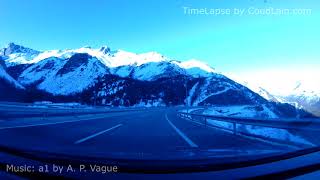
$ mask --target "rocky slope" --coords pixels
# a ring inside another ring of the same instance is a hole
[[[61,101],[75,101],[90,104],[95,104],[114,106],[161,106],[182,105],[187,103],[190,106],[203,106],[222,105],[226,106],[239,105],[249,105],[254,107],[258,111],[269,111],[280,117],[295,117],[297,112],[304,116],[308,114],[287,104],[270,102],[265,99],[244,86],[233,81],[221,74],[215,73],[214,69],[204,63],[196,60],[184,61],[178,61],[154,52],[139,54],[132,53],[120,50],[114,51],[105,46],[98,49],[87,47],[71,50],[62,50],[40,51],[35,50],[11,43],[8,46],[0,50],[1,58],[6,68],[5,72],[18,84],[25,89],[26,94],[22,101],[29,101],[48,100],[60,102]]]

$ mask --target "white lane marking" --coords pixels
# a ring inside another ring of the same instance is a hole
[[[196,148],[199,146],[196,144],[190,139],[181,131],[168,119],[167,114],[165,116],[168,122],[177,133],[188,143],[191,147]]]
[[[102,116],[102,117],[98,117],[83,119],[72,120],[68,121],[52,122],[46,123],[36,124],[24,125],[10,126],[4,127],[0,127],[0,130],[8,129],[21,128],[31,127],[42,126],[53,125],[60,124],[69,123],[76,122],[85,121],[99,119],[103,117],[105,116]],[[115,116],[110,116],[113,117]]]
[[[117,128],[123,125],[121,124],[119,124],[103,131],[96,133],[87,137],[81,139],[73,143],[75,144],[79,144],[86,141],[91,139],[102,134]]]

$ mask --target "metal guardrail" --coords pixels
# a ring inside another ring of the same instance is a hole
[[[275,119],[262,119],[246,118],[234,117],[218,116],[199,114],[192,113],[178,112],[178,116],[190,118],[193,120],[198,119],[198,120],[202,120],[205,125],[209,124],[208,123],[208,119],[224,122],[230,123],[233,125],[234,133],[235,135],[236,133],[236,128],[237,124],[257,126],[264,127],[281,129],[296,130],[303,130],[320,131],[320,119],[305,119],[301,120]]]

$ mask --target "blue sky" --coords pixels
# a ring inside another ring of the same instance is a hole
[[[1,20],[0,41],[1,47],[10,42],[15,42],[38,50],[76,48],[88,45],[95,47],[107,45],[114,49],[121,49],[139,53],[151,51],[156,51],[173,58],[183,60],[195,58],[206,62],[219,71],[238,74],[242,73],[263,71],[267,69],[285,68],[293,70],[301,67],[305,69],[319,67],[320,27],[320,3],[315,0],[233,0],[94,0],[87,1],[43,0],[1,0],[0,13]],[[189,15],[184,13],[183,7],[200,8],[242,8],[247,9],[251,7],[258,8],[299,8],[312,9],[312,15],[280,15],[276,16],[250,15],[239,16],[233,15],[218,16],[210,15]]]

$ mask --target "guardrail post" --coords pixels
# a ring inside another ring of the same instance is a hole
[[[236,124],[237,123],[233,122],[233,134],[236,135],[237,133],[236,134],[236,130],[237,126],[236,128]]]

